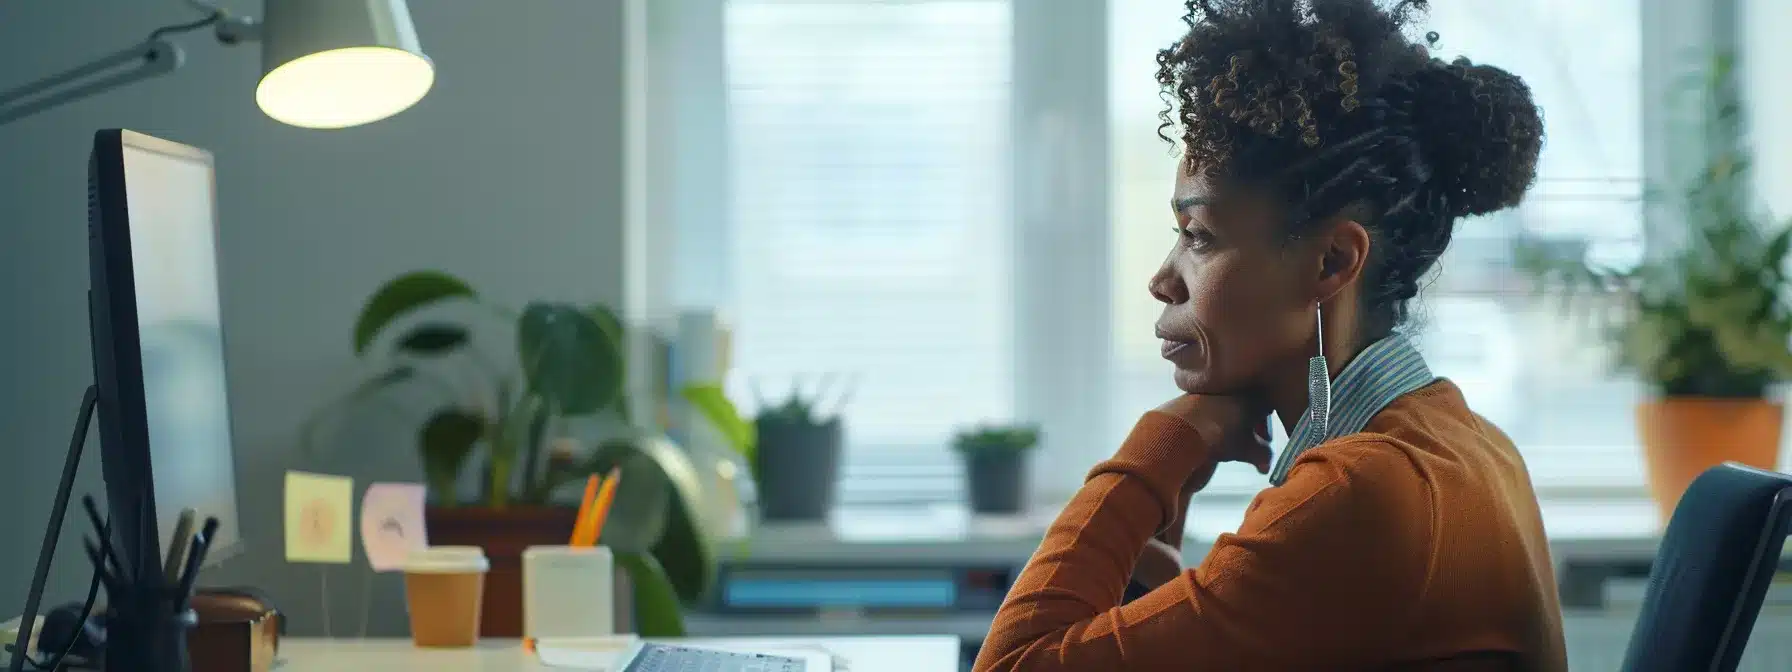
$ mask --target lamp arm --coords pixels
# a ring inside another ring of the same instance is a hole
[[[229,14],[208,0],[186,0],[188,4],[206,14],[202,19],[157,28],[143,43],[10,90],[0,91],[0,126],[51,108],[142,80],[172,72],[182,64],[184,55],[177,45],[168,41],[166,36],[212,26],[217,41],[228,46],[261,39],[261,25],[255,18]]]
[[[214,30],[216,38],[221,44],[230,45],[260,41],[262,37],[262,23],[254,17],[220,14]]]
[[[0,91],[0,126],[42,111],[115,88],[171,72],[181,65],[184,55],[178,46],[164,39],[157,38],[10,90]],[[127,66],[128,68],[82,84],[75,83]],[[72,87],[57,91],[61,87]]]

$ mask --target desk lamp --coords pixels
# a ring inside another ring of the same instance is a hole
[[[91,95],[173,71],[182,64],[183,52],[165,37],[210,27],[221,44],[233,45],[255,40],[262,43],[263,74],[254,94],[259,107],[271,118],[299,128],[334,129],[370,123],[399,113],[419,101],[434,84],[434,64],[422,53],[405,0],[265,0],[263,19],[234,15],[204,0],[186,0],[189,5],[205,13],[203,18],[154,30],[144,42],[0,94],[0,125]]]

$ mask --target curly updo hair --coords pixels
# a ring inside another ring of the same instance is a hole
[[[1268,188],[1291,209],[1288,234],[1296,237],[1319,220],[1340,214],[1352,217],[1371,232],[1371,252],[1365,272],[1363,301],[1378,329],[1389,329],[1405,319],[1407,300],[1416,295],[1419,282],[1448,245],[1457,219],[1516,206],[1533,182],[1544,135],[1541,114],[1525,82],[1507,71],[1461,59],[1447,62],[1428,55],[1434,32],[1420,45],[1405,34],[1414,16],[1428,7],[1424,0],[1406,0],[1386,6],[1374,0],[1191,0],[1187,2],[1189,33],[1157,56],[1158,78],[1169,104],[1159,135],[1181,145],[1187,168],[1217,182],[1240,182]]]

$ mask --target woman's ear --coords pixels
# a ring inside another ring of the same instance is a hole
[[[1320,240],[1320,269],[1316,285],[1316,299],[1322,303],[1327,301],[1360,278],[1367,261],[1371,243],[1368,231],[1355,219],[1343,218],[1334,223]]]

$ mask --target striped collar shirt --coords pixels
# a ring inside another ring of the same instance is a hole
[[[1312,413],[1304,413],[1292,431],[1286,446],[1277,459],[1271,471],[1271,484],[1282,485],[1294,463],[1303,452],[1323,442],[1362,431],[1372,417],[1396,399],[1430,384],[1436,380],[1416,346],[1403,334],[1394,334],[1369,345],[1348,364],[1333,382],[1329,421],[1320,426],[1312,422]]]

